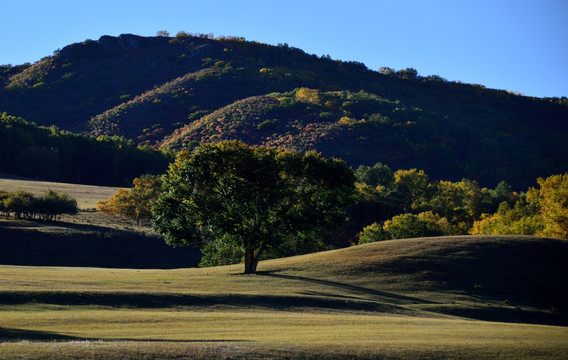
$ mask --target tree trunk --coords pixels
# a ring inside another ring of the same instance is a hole
[[[245,249],[245,274],[252,274],[256,273],[257,266],[259,262],[260,258],[261,255],[268,245],[264,242],[258,250],[256,254],[255,254],[253,249]]]
[[[256,269],[258,264],[258,260],[256,256],[254,256],[254,250],[250,249],[246,249],[245,252],[245,274],[252,274],[256,273]]]

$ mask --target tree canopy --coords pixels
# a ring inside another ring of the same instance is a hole
[[[152,207],[154,229],[164,235],[168,244],[176,246],[189,245],[203,247],[216,241],[229,242],[239,246],[243,250],[245,259],[245,273],[255,273],[260,256],[268,248],[279,245],[291,234],[298,235],[320,231],[340,225],[346,218],[346,209],[353,201],[355,189],[353,172],[342,160],[326,159],[314,152],[302,153],[259,147],[252,147],[235,141],[201,145],[191,153],[182,151],[163,178],[163,192]]]
[[[410,237],[421,237],[447,235],[533,235],[568,239],[568,174],[551,176],[537,179],[538,187],[532,187],[521,193],[514,192],[508,182],[502,181],[493,189],[481,188],[476,181],[465,179],[455,182],[441,180],[430,183],[426,174],[421,170],[399,170],[378,181],[377,170],[385,171],[385,166],[377,164],[373,167],[360,167],[355,171],[357,178],[358,202],[350,211],[350,220],[364,229],[357,236],[356,242],[361,243]]]

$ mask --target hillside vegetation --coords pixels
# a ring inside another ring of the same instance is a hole
[[[177,130],[163,142],[162,147],[191,148],[200,142],[212,142],[237,139],[247,143],[273,147],[280,147],[301,151],[316,149],[328,157],[342,158],[355,167],[359,165],[372,165],[380,161],[396,169],[413,168],[426,169],[433,179],[460,180],[464,177],[476,180],[482,184],[495,185],[500,179],[509,181],[516,187],[529,184],[527,174],[543,174],[554,168],[559,170],[564,167],[558,161],[568,134],[565,121],[556,121],[560,132],[554,135],[547,135],[549,130],[544,123],[528,118],[515,117],[515,124],[500,121],[480,108],[475,115],[449,114],[440,117],[439,109],[421,108],[390,98],[366,92],[337,91],[325,92],[315,89],[299,88],[290,92],[276,93],[244,99],[220,109]],[[549,159],[544,163],[536,159]],[[558,167],[548,167],[557,163]]]
[[[10,356],[41,351],[44,357],[101,356],[117,345],[133,359],[148,353],[172,358],[188,352],[202,357],[221,358],[230,354],[235,358],[274,357],[302,358],[308,355],[327,358],[357,357],[362,358],[532,358],[560,358],[568,352],[566,305],[568,298],[562,279],[567,269],[564,260],[568,254],[568,241],[530,237],[495,237],[470,236],[397,240],[363,245],[346,249],[260,262],[258,275],[242,275],[240,265],[202,269],[150,270],[0,266],[0,299],[3,321],[0,337],[10,342],[0,343],[0,354]],[[563,325],[563,327],[526,325],[526,323]],[[24,348],[16,339],[29,339]],[[92,346],[81,345],[85,339],[92,342]],[[147,342],[152,342],[152,350],[148,351]],[[478,320],[500,321],[490,323]]]
[[[568,103],[565,98],[538,99],[475,85],[449,82],[438,76],[420,76],[415,69],[395,70],[384,67],[375,72],[361,63],[336,61],[324,56],[311,55],[285,44],[274,46],[246,41],[240,38],[213,38],[209,36],[195,36],[181,32],[175,37],[107,36],[70,45],[34,64],[18,66],[3,66],[0,75],[0,109],[41,126],[55,125],[64,130],[102,135],[118,136],[155,147],[192,148],[199,142],[238,139],[248,143],[284,147],[304,151],[314,149],[326,155],[344,158],[354,167],[382,162],[394,169],[415,168],[423,169],[435,179],[458,180],[469,178],[491,188],[504,179],[518,190],[534,184],[534,179],[568,171],[568,123]]]

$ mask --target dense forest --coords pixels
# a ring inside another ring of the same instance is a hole
[[[354,168],[380,162],[394,169],[424,169],[432,180],[459,181],[463,178],[475,179],[480,185],[493,188],[503,179],[519,191],[535,184],[535,178],[568,172],[568,98],[532,98],[502,90],[488,89],[481,85],[450,82],[436,75],[422,76],[414,69],[395,70],[387,67],[371,71],[363,63],[334,60],[325,55],[312,55],[286,44],[273,46],[231,37],[217,38],[180,32],[174,37],[107,36],[70,45],[33,64],[0,66],[0,110],[35,124],[49,141],[36,138],[22,146],[3,146],[1,171],[15,173],[32,170],[17,167],[28,157],[59,156],[59,165],[27,175],[71,181],[122,185],[140,174],[163,172],[169,149],[194,148],[198,143],[225,140],[240,140],[249,144],[286,148],[302,151],[317,150],[325,156],[343,158]],[[74,149],[98,148],[70,160],[75,153],[49,143],[56,139],[74,143]],[[147,168],[131,171],[123,168],[134,168],[143,162]]]
[[[61,130],[53,125],[49,127],[40,127],[21,118],[1,113],[0,118],[0,172],[32,178],[74,183],[122,186],[131,186],[133,179],[143,173],[150,173],[159,174],[165,172],[168,165],[174,158],[171,153],[153,150],[147,146],[138,146],[133,141],[119,137],[80,135]]]

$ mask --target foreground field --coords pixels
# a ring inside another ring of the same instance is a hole
[[[562,280],[567,269],[568,241],[527,237],[450,237],[388,241],[334,251],[261,262],[258,275],[242,275],[242,265],[200,269],[150,270],[54,267],[0,266],[0,339],[0,358],[223,358],[516,358],[565,358],[568,353],[567,291]]]
[[[70,308],[21,309],[2,311],[3,325],[2,334],[14,339],[27,337],[31,340],[0,343],[0,357],[5,358],[153,358],[182,358],[193,357],[216,358],[308,357],[321,358],[500,358],[520,359],[549,357],[561,359],[568,351],[568,331],[562,327],[494,323],[448,319],[397,317],[384,315],[227,311],[111,310]]]

